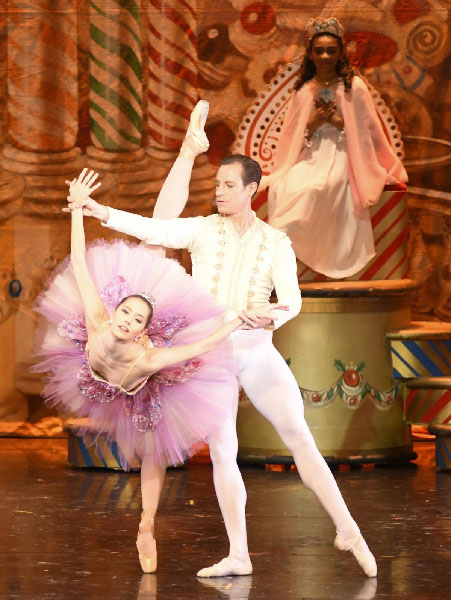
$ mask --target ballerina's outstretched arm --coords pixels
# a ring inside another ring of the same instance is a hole
[[[139,366],[140,376],[147,376],[161,370],[196,357],[211,351],[221,342],[234,331],[242,327],[243,322],[240,318],[236,318],[231,321],[225,323],[212,333],[203,339],[197,342],[171,348],[152,348],[148,349],[143,357],[139,362]]]
[[[205,338],[193,343],[171,348],[149,348],[144,356],[140,361],[139,366],[142,376],[152,374],[163,369],[201,355],[211,351],[234,331],[241,328],[250,329],[257,327],[254,323],[247,324],[247,319],[239,317],[225,323]],[[271,319],[273,310],[287,310],[288,306],[277,304],[266,306],[262,315]]]
[[[87,267],[86,262],[85,234],[83,224],[83,212],[81,207],[71,211],[71,262],[77,284],[83,304],[85,312],[86,325],[88,334],[93,333],[110,317],[98,293]],[[72,201],[76,202],[85,198],[99,187],[102,183],[95,183],[98,176],[93,170],[88,173],[86,168],[81,173],[78,178],[70,182],[70,194]]]

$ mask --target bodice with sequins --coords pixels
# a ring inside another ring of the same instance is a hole
[[[125,412],[130,418],[139,431],[154,430],[162,418],[162,413],[160,401],[160,385],[169,386],[182,383],[188,380],[200,369],[202,362],[200,358],[189,359],[182,364],[167,368],[149,376],[139,383],[131,390],[127,391],[111,383],[91,368],[86,350],[87,338],[87,333],[84,316],[77,316],[73,315],[65,319],[58,324],[58,332],[61,337],[74,343],[80,351],[81,359],[81,367],[77,375],[77,384],[81,395],[94,402],[109,403],[118,400],[123,402]],[[146,332],[155,347],[170,347],[173,336],[189,324],[189,319],[179,315],[165,315],[154,318]],[[117,277],[104,288],[101,297],[107,309],[110,313],[121,299],[133,293],[124,278]]]

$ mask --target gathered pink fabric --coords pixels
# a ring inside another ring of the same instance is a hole
[[[94,378],[87,362],[85,350],[87,338],[83,307],[70,261],[66,260],[53,273],[46,288],[36,301],[35,310],[44,317],[36,341],[36,352],[43,360],[34,366],[33,371],[47,373],[47,384],[42,392],[47,404],[86,420],[86,425],[79,426],[80,433],[87,431],[106,435],[108,439],[117,441],[122,467],[139,463],[143,456],[152,455],[155,463],[164,466],[181,462],[198,450],[198,441],[204,441],[221,428],[230,411],[230,403],[237,395],[236,373],[231,340],[227,339],[198,359],[189,360],[154,374],[134,393],[125,394],[114,385]],[[222,324],[223,310],[216,305],[214,299],[195,282],[176,261],[157,257],[145,247],[120,240],[109,242],[98,240],[87,248],[86,257],[88,269],[108,311],[112,311],[120,300],[131,293],[144,292],[153,295],[157,302],[148,334],[155,347],[168,347],[194,343],[208,336]]]
[[[340,82],[333,86],[338,108],[342,112],[346,134],[346,145],[348,160],[348,176],[357,215],[363,209],[377,203],[385,185],[407,181],[407,174],[401,162],[394,152],[384,132],[368,88],[360,77],[354,76],[351,90],[345,91],[344,85]],[[317,83],[311,80],[293,95],[287,112],[278,142],[273,171],[269,176],[263,178],[262,187],[272,186],[281,180],[299,160],[304,144],[304,133],[309,118],[314,108],[314,100],[321,88]],[[276,195],[269,190],[269,221],[275,209]],[[280,204],[285,200],[277,197],[277,211],[281,211]]]

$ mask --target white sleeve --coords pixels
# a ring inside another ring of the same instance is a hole
[[[193,161],[187,158],[179,156],[173,165],[161,189],[156,202],[153,213],[153,218],[164,219],[171,219],[179,217],[185,207],[188,200],[189,192],[189,186],[193,165]]]
[[[119,210],[109,207],[109,218],[107,222],[102,225],[119,232],[136,237],[147,244],[163,246],[167,248],[178,249],[186,249],[191,251],[196,242],[202,241],[204,234],[204,217],[185,218],[177,219],[158,219],[145,217],[124,211]]]
[[[273,265],[272,278],[277,297],[277,302],[289,306],[289,311],[278,310],[278,317],[274,322],[274,328],[278,328],[301,312],[302,300],[298,282],[296,260],[295,254],[291,246],[291,241],[287,235],[283,235],[276,243],[275,257]]]

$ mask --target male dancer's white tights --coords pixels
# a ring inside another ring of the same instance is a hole
[[[351,537],[360,531],[352,518],[331,472],[317,448],[303,415],[303,401],[296,381],[285,361],[272,344],[272,332],[260,329],[251,331],[237,331],[232,334],[235,355],[239,371],[238,379],[251,402],[272,424],[291,453],[304,484],[313,491],[334,522],[337,532],[346,538]],[[231,415],[220,432],[209,440],[214,472],[214,484],[230,543],[230,556],[246,560],[248,556],[245,515],[246,491],[236,460],[238,446],[236,431],[236,400]]]

